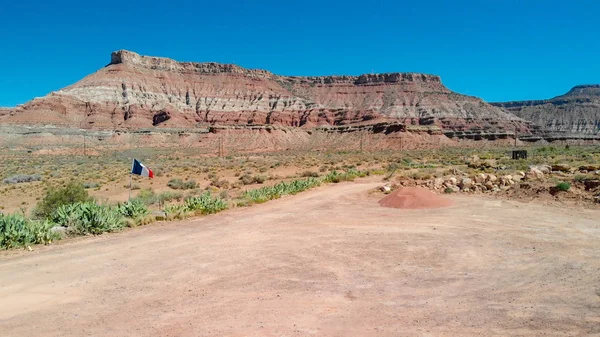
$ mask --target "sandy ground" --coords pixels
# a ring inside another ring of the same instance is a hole
[[[378,207],[376,196],[367,194],[374,182],[333,185],[246,209],[237,209],[217,215],[176,223],[165,223],[115,234],[81,239],[58,245],[37,248],[34,252],[11,252],[0,255],[0,336],[416,336],[522,335],[527,336],[600,336],[600,210],[568,209],[474,197],[454,196],[454,207],[431,210],[401,210]]]

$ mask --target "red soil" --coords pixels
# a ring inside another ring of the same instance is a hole
[[[437,195],[434,193],[424,188],[412,187],[406,187],[393,192],[379,201],[379,204],[384,207],[407,209],[420,209],[439,208],[451,206],[453,203],[452,201]]]

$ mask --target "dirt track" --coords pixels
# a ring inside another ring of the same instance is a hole
[[[561,209],[473,197],[454,197],[457,205],[446,209],[405,211],[378,207],[376,198],[367,193],[374,183],[348,183],[319,189],[247,209],[238,209],[217,215],[184,222],[155,225],[118,234],[89,238],[27,252],[0,255],[0,336],[388,336],[543,335],[600,335],[600,211]]]

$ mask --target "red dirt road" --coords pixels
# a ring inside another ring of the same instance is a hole
[[[347,183],[326,187],[262,205],[183,222],[160,224],[116,234],[86,238],[59,245],[38,248],[33,252],[11,252],[0,255],[0,336],[33,336],[450,336],[489,335],[553,336],[600,335],[600,210],[562,209],[482,198],[455,196],[453,207],[431,210],[403,210],[379,207],[376,197],[367,193],[375,183]]]

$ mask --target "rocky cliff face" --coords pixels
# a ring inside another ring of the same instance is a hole
[[[408,73],[372,74],[357,76],[331,76],[313,77],[279,76],[264,70],[251,70],[228,64],[180,62],[165,58],[141,56],[125,50],[112,53],[110,64],[70,86],[41,98],[35,99],[0,116],[0,123],[30,123],[63,125],[98,129],[164,127],[193,127],[199,124],[268,124],[303,127],[373,123],[384,121],[399,121],[415,125],[436,125],[444,129],[457,130],[481,129],[486,130],[512,130],[516,127],[525,133],[528,125],[512,114],[490,105],[477,98],[454,93],[445,87],[438,76]]]
[[[496,103],[491,104],[502,108],[506,111],[514,114],[539,126],[539,132],[556,132],[570,134],[585,134],[594,135],[600,133],[600,85],[580,85],[573,88],[564,95],[547,100],[523,101]]]

